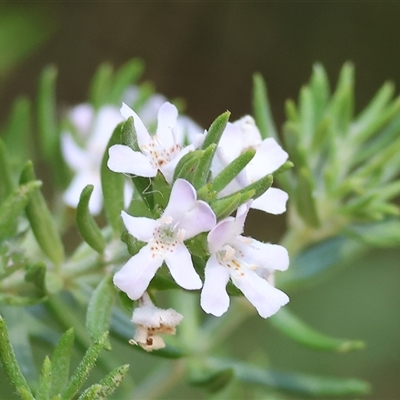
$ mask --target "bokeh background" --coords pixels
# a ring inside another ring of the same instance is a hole
[[[400,87],[400,2],[302,2],[250,2],[243,1],[221,2],[117,1],[111,2],[0,3],[0,14],[12,12],[35,16],[37,35],[42,30],[52,32],[42,44],[0,78],[0,123],[4,122],[14,99],[21,93],[35,99],[40,72],[50,62],[58,67],[57,97],[60,105],[72,105],[86,100],[90,80],[99,63],[109,61],[117,67],[133,57],[141,57],[146,65],[144,80],[152,81],[159,92],[170,98],[180,97],[186,100],[186,113],[206,128],[215,117],[227,109],[231,111],[233,120],[251,112],[252,74],[257,71],[262,73],[267,83],[274,116],[278,126],[284,122],[284,101],[288,98],[296,98],[301,87],[309,78],[313,63],[320,62],[325,66],[333,87],[343,62],[352,61],[356,68],[356,111],[364,107],[385,80],[392,80]],[[399,249],[372,250],[359,262],[346,265],[333,277],[309,288],[290,293],[292,310],[314,327],[334,336],[366,340],[366,350],[345,355],[320,353],[301,348],[274,331],[268,324],[256,319],[238,329],[229,343],[231,351],[244,357],[265,355],[273,366],[282,370],[360,378],[370,381],[374,388],[368,399],[400,399],[400,253]],[[277,241],[284,228],[284,219],[277,217],[265,219],[255,212],[248,233],[255,232],[266,240]],[[200,392],[187,388],[185,392],[172,393],[171,398],[198,398]],[[14,42],[10,41],[5,44],[12,50]]]

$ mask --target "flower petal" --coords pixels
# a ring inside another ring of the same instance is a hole
[[[185,240],[190,238],[202,232],[205,232],[210,230],[215,226],[216,222],[216,218],[215,214],[211,208],[206,202],[202,201],[197,201],[194,207],[187,211],[180,223],[181,228],[185,229]]]
[[[69,133],[63,133],[61,137],[61,148],[63,156],[69,166],[75,171],[79,171],[83,170],[87,168],[89,164],[87,153],[85,150],[78,146],[72,137]]]
[[[196,192],[193,186],[187,181],[183,179],[177,179],[174,184],[172,188],[168,204],[164,211],[163,216],[173,217],[174,223],[183,219],[187,211],[191,209],[195,205],[197,196]]]
[[[146,145],[151,141],[151,137],[148,131],[142,121],[140,117],[128,106],[124,103],[122,103],[122,106],[120,110],[122,116],[126,119],[130,118],[128,117],[133,117],[136,134],[139,146],[140,147],[144,145]]]
[[[257,310],[261,317],[266,318],[274,314],[284,305],[289,301],[288,296],[283,292],[269,284],[266,280],[258,276],[256,272],[247,269],[244,272],[242,268],[238,271],[245,274],[243,275],[234,270],[231,271],[231,278],[234,285],[240,289],[248,300],[250,301]]]
[[[226,312],[230,304],[230,300],[226,290],[226,286],[229,279],[229,269],[221,265],[220,265],[216,257],[212,255],[207,262],[205,269],[205,278],[200,301],[201,306],[205,312],[219,317]]]
[[[169,269],[176,283],[185,289],[190,290],[198,289],[202,287],[202,283],[200,278],[194,268],[190,254],[188,250],[184,245],[179,243],[172,252],[168,253],[165,258],[165,262]]]
[[[259,197],[252,202],[251,208],[260,210],[269,213],[276,215],[284,213],[286,210],[286,203],[288,199],[288,194],[285,192],[279,189],[271,187]]]
[[[158,121],[156,135],[164,148],[170,148],[176,144],[176,139],[174,131],[177,123],[178,113],[177,108],[169,102],[165,102],[161,107],[158,112]]]
[[[248,176],[251,181],[255,181],[273,172],[283,165],[287,159],[288,155],[279,145],[273,138],[266,138],[260,145],[257,149],[256,153],[254,157],[247,166],[246,169]]]
[[[184,156],[195,149],[194,145],[188,145],[179,152],[172,160],[165,164],[160,166],[160,170],[164,176],[166,181],[171,184],[173,180],[173,177],[175,169],[178,163],[181,159]]]
[[[227,217],[219,222],[209,233],[207,237],[208,246],[211,254],[218,252],[223,246],[233,240],[235,240],[235,236],[232,230],[234,222],[234,217]]]
[[[258,267],[267,269],[271,272],[275,270],[285,271],[289,265],[289,257],[288,252],[285,247],[279,245],[267,243],[263,243],[255,239],[244,237],[239,237],[235,245],[242,255],[247,264],[254,265]]]
[[[134,151],[130,147],[123,145],[115,145],[109,148],[109,158],[107,164],[108,168],[113,171],[123,173],[128,173],[144,177],[154,177],[157,173],[157,169],[153,167],[151,163],[147,157],[140,152]]]
[[[139,299],[147,288],[150,282],[161,265],[163,261],[162,257],[155,255],[151,250],[149,244],[144,247],[123,266],[114,276],[114,284],[121,290],[127,294],[130,299],[135,300]]]
[[[146,242],[148,242],[153,238],[153,234],[156,228],[159,224],[158,220],[154,220],[146,217],[134,217],[128,214],[124,211],[122,211],[121,214],[124,224],[127,229],[129,233],[139,240]]]

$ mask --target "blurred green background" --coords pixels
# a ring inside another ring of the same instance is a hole
[[[348,60],[354,62],[356,69],[356,111],[364,107],[383,82],[389,79],[400,85],[400,40],[399,33],[400,4],[396,2],[298,2],[76,2],[0,4],[0,18],[11,13],[25,16],[20,22],[14,17],[9,34],[0,38],[1,66],[5,72],[0,75],[0,122],[4,122],[16,96],[23,94],[35,99],[40,71],[49,63],[55,64],[59,71],[57,93],[60,106],[72,105],[86,100],[89,83],[99,63],[106,61],[119,66],[133,57],[141,57],[146,63],[145,79],[154,82],[158,91],[170,98],[183,97],[186,101],[188,114],[205,127],[219,114],[229,108],[233,121],[251,111],[252,72],[260,71],[267,82],[273,111],[278,127],[284,122],[284,100],[297,97],[301,85],[308,81],[313,63],[318,61],[324,65],[334,86],[341,65]],[[332,336],[362,339],[368,343],[365,350],[344,355],[320,353],[304,349],[278,334],[265,322],[256,317],[236,332],[228,344],[233,353],[247,357],[269,357],[272,367],[287,371],[298,371],[347,377],[352,376],[370,381],[374,388],[368,399],[400,399],[400,249],[372,250],[359,262],[346,265],[331,278],[305,290],[290,292],[291,308],[309,324]],[[284,229],[284,217],[266,217],[254,212],[247,232],[265,240],[278,241]],[[13,55],[16,65],[8,69],[4,49],[11,53],[23,41],[33,52]],[[171,398],[199,398],[200,391],[171,392]],[[132,352],[132,373],[134,373],[136,352]],[[158,359],[151,357],[150,364],[159,363]],[[6,29],[3,20],[0,31]]]

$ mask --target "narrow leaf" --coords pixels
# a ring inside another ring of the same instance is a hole
[[[226,110],[226,112],[222,114],[214,120],[209,129],[204,140],[203,144],[201,148],[203,150],[207,149],[212,143],[218,145],[220,139],[223,133],[228,122],[230,116],[230,112]]]
[[[103,254],[105,247],[105,241],[100,229],[94,219],[89,210],[89,203],[91,195],[93,191],[93,185],[87,185],[83,190],[81,194],[76,213],[76,219],[78,228],[84,240],[95,250],[99,253]]]
[[[42,184],[40,181],[31,181],[16,188],[0,206],[0,241],[15,234],[17,226],[17,219],[27,205],[34,193],[38,191]]]
[[[12,181],[11,172],[7,155],[7,151],[3,142],[0,137],[0,175],[3,179],[0,179],[0,206],[3,202],[11,192],[14,186]]]
[[[253,75],[253,111],[257,127],[259,128],[262,138],[272,137],[279,143],[280,141],[275,124],[273,119],[270,105],[268,97],[267,88],[264,80],[261,74],[257,73]]]
[[[54,350],[52,358],[52,382],[50,394],[51,398],[60,393],[62,389],[66,386],[68,379],[69,373],[69,369],[70,361],[74,339],[74,333],[73,328],[71,328],[63,334]]]
[[[39,387],[36,394],[36,400],[49,400],[52,375],[51,374],[52,368],[50,359],[46,356],[43,363],[40,377],[39,386]]]
[[[100,381],[98,384],[102,386],[102,390],[100,391],[100,395],[107,399],[115,390],[121,383],[129,369],[129,365],[126,364],[116,368]]]
[[[115,290],[112,281],[111,275],[108,275],[102,280],[93,292],[88,306],[86,318],[86,326],[93,340],[99,339],[105,331],[108,331],[115,297]],[[111,344],[107,341],[105,348],[109,351],[111,348]]]
[[[102,400],[106,398],[101,395],[101,392],[103,388],[100,384],[94,384],[85,390],[82,394],[78,399],[79,400]]]
[[[0,317],[0,358],[2,366],[11,384],[16,391],[23,390],[28,394],[28,398],[33,400],[34,398],[32,394],[24,376],[23,376],[16,359],[14,351],[11,345],[5,321],[1,315]]]
[[[78,392],[81,387],[86,380],[90,372],[94,366],[97,359],[107,340],[108,333],[104,333],[102,337],[91,345],[85,353],[84,357],[78,366],[75,372],[71,378],[66,388],[62,391],[61,396],[61,400],[69,400],[73,398]]]
[[[113,70],[112,66],[108,63],[102,63],[98,68],[92,80],[89,97],[92,105],[97,109],[111,101],[110,95],[110,91],[113,77]]]
[[[120,105],[124,93],[129,85],[133,85],[141,75],[144,69],[144,64],[141,60],[137,59],[132,59],[126,63],[116,72],[113,84],[112,85],[111,93],[109,95],[112,103]]]
[[[191,182],[195,189],[199,189],[206,184],[210,173],[211,164],[216,150],[217,146],[216,144],[212,144],[206,148],[203,153],[194,172],[192,181]]]
[[[115,236],[119,236],[123,228],[122,220],[120,216],[121,210],[124,209],[124,175],[119,173],[115,173],[108,168],[107,163],[109,157],[108,150],[112,145],[120,143],[122,131],[122,124],[119,124],[115,129],[109,141],[103,157],[101,168],[101,181],[104,200],[104,206],[107,218],[113,230]]]
[[[256,153],[254,149],[250,149],[245,152],[239,156],[228,165],[216,176],[212,182],[212,190],[219,192],[223,189],[244,169],[252,159]]]
[[[345,379],[330,377],[325,377],[302,374],[288,373],[265,369],[237,361],[231,360],[227,361],[213,360],[212,365],[222,368],[231,366],[234,370],[237,379],[247,384],[257,384],[271,388],[301,395],[312,396],[320,399],[330,396],[358,396],[368,394],[370,390],[370,385],[363,381],[356,379]]]
[[[363,349],[365,345],[362,341],[356,341],[333,338],[315,331],[314,329],[308,326],[293,314],[286,308],[282,308],[281,310],[269,319],[273,326],[288,337],[300,344],[317,350],[330,351],[334,351],[344,353],[353,350]]]
[[[60,265],[64,258],[64,250],[62,242],[55,225],[54,221],[41,192],[38,191],[33,193],[26,207],[26,214],[30,223],[33,232],[38,243],[44,252],[56,265]],[[35,176],[32,163],[28,162],[21,175],[20,183],[26,183],[35,180]]]

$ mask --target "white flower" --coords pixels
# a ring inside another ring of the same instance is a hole
[[[148,294],[145,292],[139,301],[141,305],[133,311],[132,321],[136,326],[136,331],[134,337],[129,342],[130,344],[139,345],[146,351],[150,351],[160,349],[165,347],[165,343],[160,334],[165,334],[174,335],[176,331],[176,326],[180,323],[183,318],[183,316],[173,309],[162,309],[155,306],[152,302]]]
[[[214,158],[212,169],[214,176],[218,174],[225,167],[242,153],[252,148],[256,150],[256,154],[250,162],[238,176],[225,188],[220,192],[219,196],[223,197],[243,188],[248,185],[275,171],[285,163],[288,158],[288,154],[279,146],[273,138],[262,139],[254,120],[251,116],[246,116],[233,123],[228,123],[219,143],[216,154]],[[271,187],[262,195],[253,201],[251,207],[257,209],[274,214],[280,214],[286,211],[286,204],[288,196],[285,192],[279,189]]]
[[[178,179],[173,186],[168,204],[161,218],[157,220],[150,219],[145,217],[133,217],[122,211],[123,221],[129,233],[138,239],[148,243],[114,275],[114,284],[128,295],[133,300],[140,298],[164,260],[172,276],[178,285],[189,290],[198,289],[203,285],[193,266],[190,254],[183,242],[187,239],[191,238],[200,233],[211,229],[215,226],[216,220],[215,214],[207,203],[197,200],[196,191],[190,183],[182,179]]]
[[[66,162],[75,173],[75,176],[63,196],[64,201],[67,205],[75,208],[78,204],[81,192],[86,185],[92,184],[94,188],[89,205],[90,213],[97,214],[101,211],[102,205],[102,195],[100,173],[101,161],[108,142],[111,135],[116,126],[123,120],[120,115],[117,108],[110,106],[104,106],[95,113],[92,107],[88,104],[82,104],[71,109],[70,119],[76,131],[77,140],[83,142],[83,148],[78,145],[70,132],[63,132],[61,139],[61,149]]]
[[[289,263],[288,253],[284,247],[277,245],[263,243],[251,238],[241,236],[251,201],[238,208],[236,218],[229,217],[219,222],[208,234],[208,243],[210,256],[205,268],[205,280],[201,295],[201,306],[206,312],[219,317],[226,312],[229,306],[229,297],[226,291],[226,286],[230,278],[235,286],[240,289],[257,310],[261,317],[266,318],[277,312],[281,306],[285,305],[289,300],[288,296],[268,282],[265,278],[271,275],[274,270],[287,270]]]
[[[190,151],[195,149],[193,145],[189,145],[182,149],[176,137],[176,129],[178,114],[176,107],[170,103],[166,102],[160,108],[158,114],[158,121],[156,134],[152,136],[148,131],[139,116],[124,103],[121,109],[121,114],[127,119],[133,116],[138,145],[141,151],[134,151],[130,147],[123,145],[114,145],[109,150],[109,154],[108,167],[115,172],[126,173],[144,177],[155,177],[159,170],[163,174],[168,183],[172,182],[174,170],[177,164],[182,157]]]

